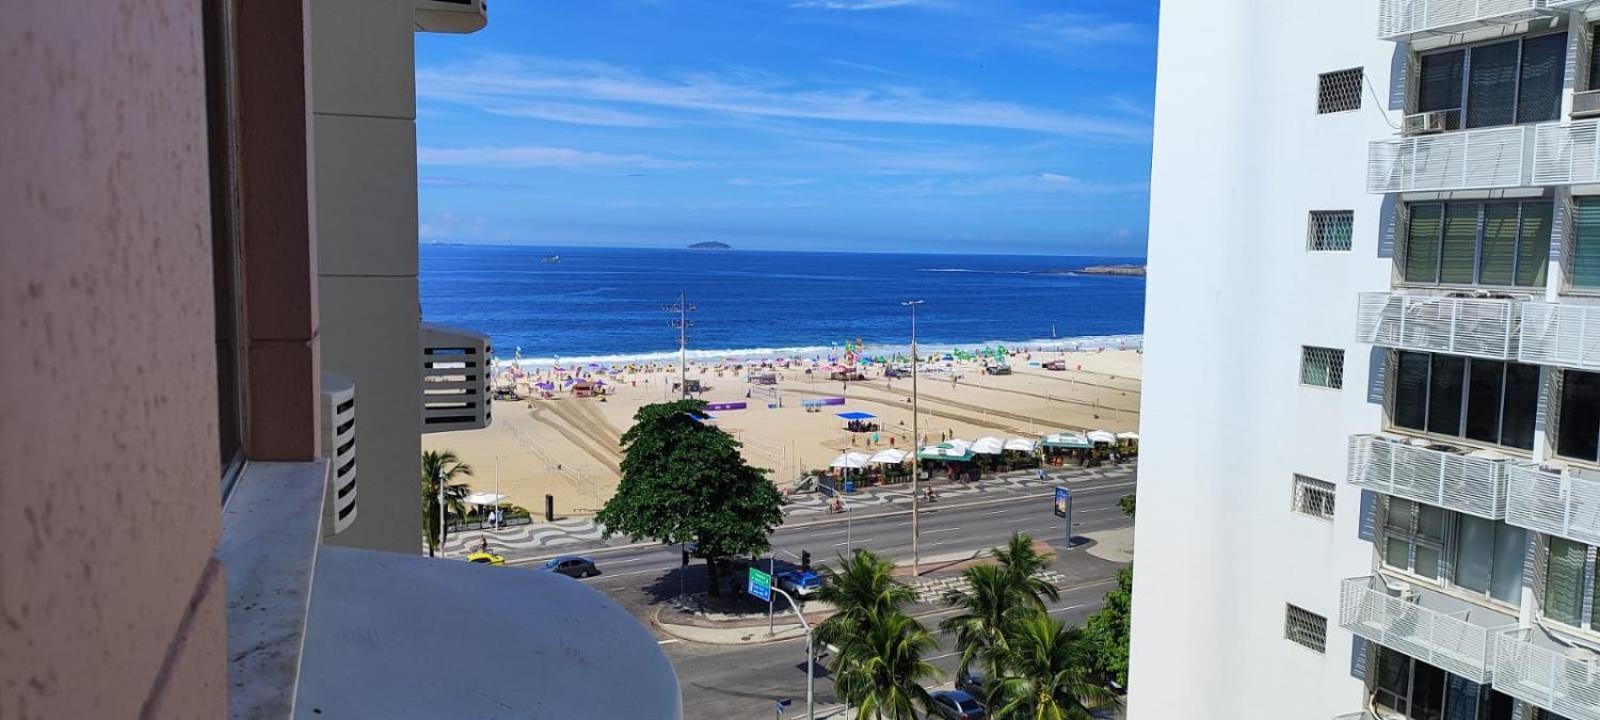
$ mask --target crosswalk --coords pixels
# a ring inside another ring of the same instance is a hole
[[[918,602],[932,604],[941,602],[951,591],[967,592],[970,588],[970,584],[964,575],[924,579],[913,582],[909,585],[917,594]],[[1046,570],[1033,574],[1037,578],[1043,580],[1054,587],[1061,588],[1066,584],[1065,576],[1054,570]]]

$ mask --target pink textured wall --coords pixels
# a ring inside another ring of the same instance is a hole
[[[189,0],[0,0],[0,234],[0,531],[0,718],[217,717],[226,713],[222,577],[211,559],[219,522],[206,151],[200,3]]]

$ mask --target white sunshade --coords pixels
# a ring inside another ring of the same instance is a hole
[[[855,469],[863,469],[871,457],[865,453],[855,452],[847,452],[835,458],[830,465],[831,468]]]
[[[506,495],[484,492],[478,493],[471,493],[464,499],[467,504],[486,506],[491,506],[496,505],[505,499]]]
[[[1122,432],[1116,434],[1115,437],[1119,440],[1128,440],[1136,442],[1140,440],[1140,436],[1134,432]]]
[[[973,453],[978,454],[1000,454],[1004,449],[1005,441],[999,437],[991,436],[984,436],[973,442],[970,448]]]
[[[890,464],[890,465],[902,463],[909,456],[909,452],[899,449],[892,448],[879,451],[870,457],[867,462],[873,464]]]
[[[952,449],[964,452],[971,450],[973,443],[960,438],[953,438],[943,443],[938,444],[948,446]]]
[[[1094,430],[1088,432],[1086,436],[1091,442],[1100,443],[1114,443],[1117,439],[1115,435],[1107,431],[1101,430]]]
[[[1026,452],[1035,452],[1037,448],[1035,441],[1024,438],[1014,438],[1004,441],[1003,450],[1008,450]]]

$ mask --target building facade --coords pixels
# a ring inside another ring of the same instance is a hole
[[[1232,0],[1216,3],[1163,3],[1156,97],[1140,508],[1129,711],[1132,718],[1432,718],[1600,720],[1600,608],[1594,547],[1600,543],[1600,113],[1600,57],[1594,3],[1553,0],[1378,0],[1294,3]]]

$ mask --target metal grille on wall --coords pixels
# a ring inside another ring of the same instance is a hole
[[[1302,346],[1301,384],[1336,389],[1342,389],[1344,362],[1344,351],[1339,349],[1310,346]]]
[[[1336,494],[1335,486],[1331,483],[1295,473],[1293,477],[1293,496],[1292,509],[1298,513],[1321,519],[1332,519],[1334,515]]]
[[[1522,305],[1522,328],[1517,357],[1521,362],[1588,370],[1600,370],[1600,306],[1583,305],[1568,303],[1529,302]]]
[[[1317,109],[1318,114],[1325,114],[1358,110],[1361,106],[1364,72],[1362,67],[1319,74]]]
[[[1347,210],[1337,211],[1310,211],[1308,219],[1307,250],[1313,252],[1348,251],[1352,249],[1353,237],[1353,211]]]
[[[1284,637],[1320,654],[1325,652],[1327,621],[1325,617],[1291,604],[1286,604]]]

